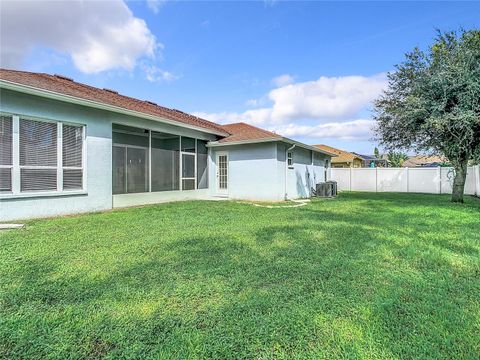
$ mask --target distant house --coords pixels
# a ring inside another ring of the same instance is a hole
[[[405,160],[402,166],[405,167],[435,167],[444,165],[448,164],[448,160],[445,157],[439,156],[416,155],[416,156],[409,157],[407,160]]]
[[[388,165],[388,160],[381,158],[379,158],[374,155],[367,155],[355,153],[354,154],[362,158],[363,160],[362,167],[387,167]]]
[[[347,168],[352,167],[356,168],[359,167],[363,167],[364,161],[365,161],[362,157],[357,154],[339,149],[323,144],[313,145],[317,148],[327,152],[334,154],[338,156],[332,158],[332,167],[339,168]]]

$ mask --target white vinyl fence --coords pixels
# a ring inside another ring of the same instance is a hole
[[[452,186],[455,172],[453,168],[447,167],[435,167],[433,168],[331,168],[331,180],[337,180],[338,190],[364,191],[381,192],[402,192],[423,193],[450,194],[452,191]],[[468,167],[465,189],[465,194],[480,196],[480,167],[478,166]]]

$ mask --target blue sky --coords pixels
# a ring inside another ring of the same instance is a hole
[[[375,144],[371,141],[371,102],[385,86],[385,74],[403,59],[404,53],[418,46],[425,48],[435,36],[435,29],[447,30],[480,28],[480,4],[473,2],[300,2],[267,1],[249,2],[126,1],[115,0],[94,5],[80,2],[2,2],[2,22],[1,35],[2,67],[63,74],[94,86],[112,88],[124,94],[197,114],[218,122],[246,121],[310,144],[323,143],[362,153],[372,153]]]

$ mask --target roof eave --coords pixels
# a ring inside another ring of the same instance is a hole
[[[286,142],[293,145],[294,144],[303,148],[327,155],[333,157],[337,157],[337,155],[310,145],[305,144],[288,138],[283,137],[279,140],[285,142]]]
[[[207,144],[208,147],[218,147],[236,145],[252,144],[256,143],[260,143],[273,142],[281,140],[281,138],[276,137],[274,138],[267,138],[259,139],[245,140],[226,142],[212,141]]]
[[[227,142],[212,141],[208,143],[207,147],[218,147],[238,145],[253,144],[257,143],[278,142],[285,142],[293,145],[294,144],[297,146],[332,157],[336,157],[337,155],[317,148],[288,138],[282,137],[270,137],[272,138],[267,138],[248,140],[237,141]]]
[[[228,136],[228,133],[193,125],[192,125],[158,116],[151,115],[136,111],[130,110],[120,107],[84,99],[69,95],[67,95],[31,86],[17,83],[2,79],[0,79],[0,88],[16,91],[28,94],[66,102],[98,109],[114,112],[145,119],[169,124],[216,135],[223,136]]]

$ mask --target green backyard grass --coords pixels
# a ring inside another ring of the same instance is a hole
[[[304,207],[269,209],[236,202],[188,202],[167,204],[79,216],[27,222],[26,229],[0,232],[0,358],[158,358],[277,359],[306,358],[387,358],[478,359],[480,352],[480,199],[468,198],[465,204],[451,204],[447,196],[346,193],[333,200],[316,200]]]

